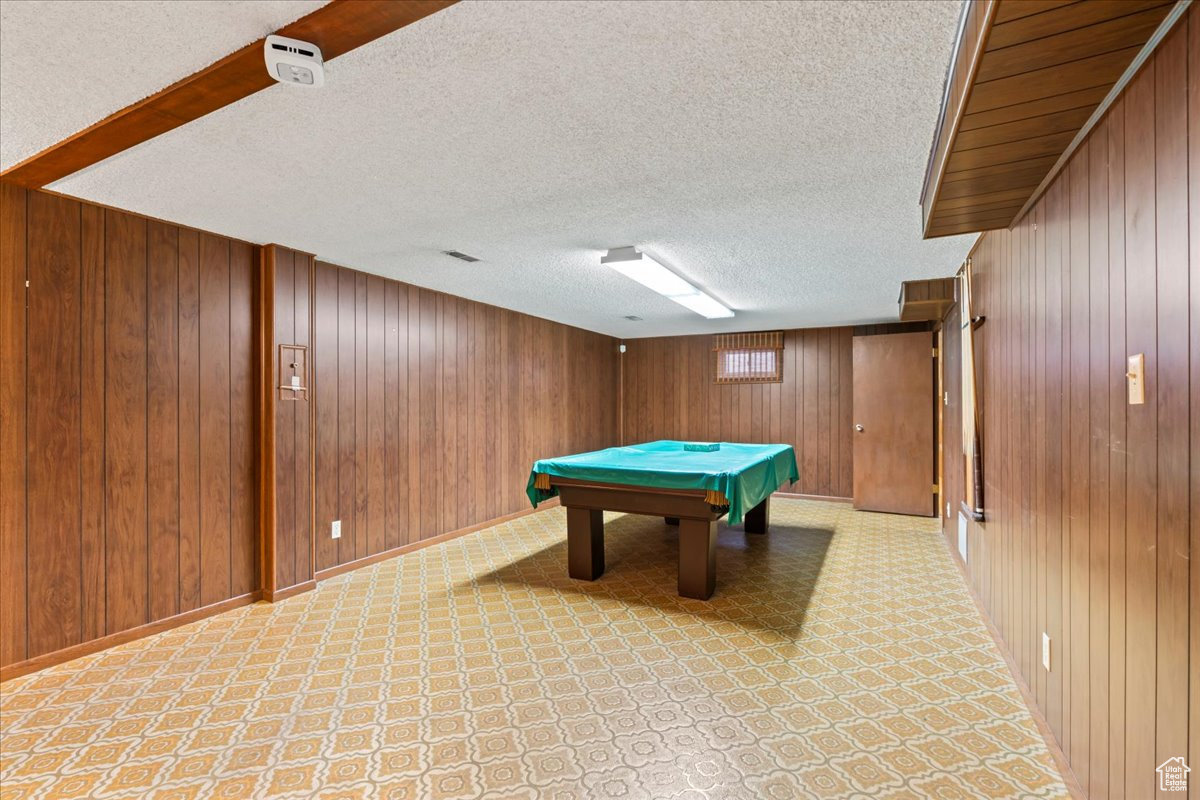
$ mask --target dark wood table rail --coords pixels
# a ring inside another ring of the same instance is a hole
[[[703,600],[710,599],[715,589],[716,522],[728,511],[727,507],[710,505],[706,491],[660,489],[617,484],[597,483],[554,477],[549,480],[558,491],[562,505],[567,509],[568,539],[568,571],[571,578],[596,581],[605,571],[603,510],[664,517],[667,523],[679,526],[678,592],[681,596]],[[744,514],[744,528],[747,533],[764,534],[769,523],[769,497]]]

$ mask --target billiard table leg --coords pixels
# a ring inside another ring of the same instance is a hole
[[[680,596],[703,600],[709,599],[715,590],[715,563],[717,532],[717,526],[715,521],[692,519],[682,519],[680,523],[679,536],[678,577],[678,592]]]
[[[568,573],[572,579],[595,580],[603,574],[605,569],[604,550],[603,511],[597,510],[567,507],[568,546]]]
[[[676,517],[664,517],[664,521],[667,525],[672,526],[680,526],[680,518]]]
[[[760,503],[744,514],[744,529],[746,533],[761,534],[766,534],[769,523],[769,505],[770,499],[769,496]]]

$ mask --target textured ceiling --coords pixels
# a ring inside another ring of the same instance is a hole
[[[72,195],[259,242],[274,241],[315,253],[324,259],[521,311],[624,337],[894,320],[900,280],[952,274],[969,248],[969,237],[922,241],[918,196],[959,9],[958,2],[501,2],[463,2],[329,63],[327,86],[314,92],[278,85],[52,186]],[[732,320],[707,321],[598,264],[603,249],[633,243],[738,311]],[[458,249],[483,260],[469,265],[440,254]]]
[[[226,55],[323,5],[325,0],[272,0],[268,2],[241,2],[231,0],[0,0],[0,164],[5,169],[64,139],[99,120],[203,68]]]

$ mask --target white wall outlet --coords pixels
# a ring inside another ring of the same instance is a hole
[[[339,539],[341,536],[341,520],[334,520],[331,525],[331,537],[334,539]]]
[[[1047,672],[1051,671],[1051,639],[1047,633],[1043,633],[1042,642],[1042,665]]]

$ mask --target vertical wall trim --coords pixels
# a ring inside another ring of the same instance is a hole
[[[28,220],[31,202],[28,192],[22,194],[22,205],[24,206],[22,238],[24,242],[22,254],[22,270],[24,288],[20,290],[20,297],[22,332],[22,360],[21,364],[23,397],[21,418],[22,426],[22,434],[21,439],[23,488],[22,493],[22,510],[21,551],[24,562],[23,611],[24,657],[28,656],[30,647],[29,638],[29,574],[28,561],[29,500],[28,481],[29,469],[28,446],[28,427],[29,411],[28,407],[29,363],[28,313],[29,297],[29,270],[28,266],[29,234]]]
[[[228,417],[232,422],[234,408],[233,404],[234,386],[233,367],[234,344],[232,338],[234,323],[232,318],[233,306],[232,296],[233,278],[233,257],[232,243],[227,240],[225,244],[227,262],[229,266],[227,271],[226,300],[228,307],[226,318],[226,338],[228,342],[228,352],[227,357],[230,367],[230,378],[225,398]],[[233,426],[231,423],[226,432],[227,440],[227,472],[231,477],[230,502],[227,509],[227,523],[230,533],[230,545],[226,553],[227,564],[226,571],[229,576],[229,589],[231,594],[235,583],[233,553],[234,520],[232,480],[234,460],[234,445]]]
[[[275,551],[276,519],[276,476],[275,447],[276,428],[275,421],[276,399],[273,383],[274,363],[274,297],[276,254],[276,245],[266,245],[260,249],[259,268],[258,356],[261,367],[259,374],[259,401],[260,437],[258,478],[259,482],[259,516],[260,580],[264,597],[270,600],[276,588]]]
[[[315,345],[316,263],[315,255],[306,255],[307,267],[307,332],[305,341],[308,347],[307,365],[307,400],[308,426],[307,433],[308,445],[306,478],[308,483],[308,516],[307,520],[309,557],[306,581],[314,581],[317,567],[316,556],[316,540],[318,533],[316,529],[316,429]]]
[[[625,382],[624,378],[625,366],[624,353],[619,349],[625,347],[623,339],[618,343],[618,352],[617,356],[618,366],[618,387],[616,396],[618,420],[618,437],[620,445],[626,445],[624,402]]]
[[[151,602],[152,562],[153,553],[151,543],[150,452],[150,361],[149,334],[150,306],[153,301],[151,293],[149,225],[146,234],[146,245],[143,251],[143,264],[144,292],[146,299],[143,309],[143,336],[147,341],[147,350],[143,365],[143,384],[145,391],[143,398],[143,447],[147,454],[146,468],[143,476],[145,484],[143,513],[147,522],[143,533],[144,539],[143,548],[147,555],[144,566],[144,600],[145,612],[143,616],[142,625],[153,621],[153,610]]]

